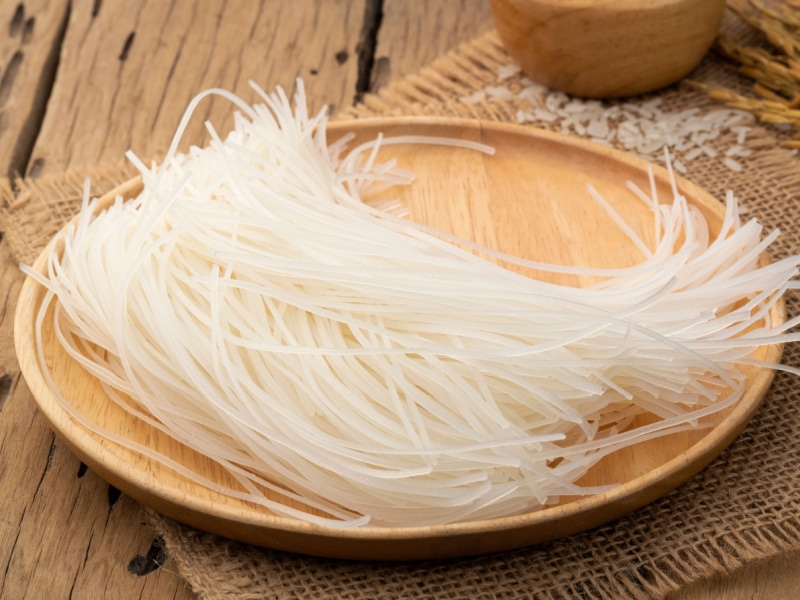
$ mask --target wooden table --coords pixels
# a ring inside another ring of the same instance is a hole
[[[58,174],[67,169],[119,162],[129,147],[145,159],[165,152],[185,105],[196,92],[218,85],[251,98],[246,81],[251,78],[267,89],[279,84],[292,91],[296,76],[304,78],[312,110],[328,104],[333,112],[356,101],[361,94],[420,68],[444,52],[492,28],[486,0],[229,0],[225,2],[210,0],[28,0],[18,3],[6,0],[0,4],[0,175],[20,174],[33,178]],[[10,255],[8,245],[0,241],[0,598],[189,598],[194,597],[168,560],[157,569],[164,556],[141,517],[141,507],[90,472],[52,435],[26,388],[14,355],[12,321],[22,277]],[[800,556],[787,556],[743,570],[733,576],[702,582],[677,594],[674,598],[800,598]],[[226,105],[211,101],[202,115],[220,124]]]

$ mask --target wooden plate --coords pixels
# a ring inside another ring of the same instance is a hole
[[[772,380],[772,369],[751,370],[747,393],[734,407],[716,416],[712,428],[676,434],[607,457],[586,476],[585,483],[619,482],[618,486],[606,493],[575,499],[526,515],[444,526],[398,528],[372,527],[344,530],[329,528],[271,514],[262,508],[212,492],[118,444],[88,432],[69,415],[47,385],[35,345],[35,318],[46,293],[29,278],[24,284],[15,321],[15,341],[22,372],[46,419],[71,450],[99,475],[134,498],[164,514],[201,529],[262,546],[330,557],[362,559],[425,559],[471,555],[525,546],[565,536],[602,524],[650,502],[675,488],[710,462],[734,439],[755,411]],[[494,156],[448,146],[392,146],[385,151],[418,175],[414,184],[391,191],[408,205],[412,218],[525,258],[561,263],[613,267],[639,263],[641,255],[585,190],[589,182],[646,238],[652,228],[652,215],[624,186],[628,179],[648,189],[645,161],[583,141],[519,126],[461,120],[385,119],[331,124],[329,139],[333,141],[348,131],[370,140],[382,131],[386,136],[416,134],[456,137],[483,142],[497,148]],[[56,384],[72,407],[92,421],[120,435],[164,452],[174,460],[213,479],[224,476],[209,461],[129,415],[107,400],[98,382],[68,357],[55,341],[49,314],[43,325],[44,356]],[[680,179],[679,190],[703,212],[713,231],[721,225],[722,205],[697,186]],[[672,199],[667,172],[656,168],[656,181],[662,203]],[[117,192],[130,198],[141,186],[135,179],[107,196],[109,203]],[[777,345],[761,348],[764,359],[778,363],[783,348]],[[569,284],[586,284],[583,278],[537,274]],[[782,303],[770,315],[775,322],[785,321]],[[39,258],[34,268],[43,271],[47,250]]]

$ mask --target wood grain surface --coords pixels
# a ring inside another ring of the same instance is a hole
[[[279,83],[290,88],[298,74],[307,82],[311,106],[348,104],[373,87],[418,69],[438,54],[490,27],[485,0],[293,0],[289,1],[143,0],[8,0],[0,3],[0,174],[23,174],[36,177],[83,165],[119,162],[128,147],[147,158],[164,151],[187,100],[202,88],[217,85],[247,94],[246,80],[251,78],[269,89]],[[55,440],[22,381],[12,344],[12,322],[22,278],[4,243],[0,242],[0,598],[12,600],[23,598],[190,598],[194,597],[142,520],[141,506],[102,481]],[[789,556],[747,568],[731,576],[706,581],[677,593],[671,600],[770,598],[779,599],[800,597],[799,557]],[[219,103],[210,103],[204,110],[214,120],[220,113]]]

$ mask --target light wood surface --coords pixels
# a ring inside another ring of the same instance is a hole
[[[436,52],[490,28],[484,0],[384,0],[380,25],[374,25],[375,2],[350,0],[242,3],[180,0],[168,3],[129,0],[30,0],[0,4],[0,173],[15,172],[37,176],[95,162],[117,162],[129,146],[143,155],[164,149],[183,103],[201,87],[226,84],[246,93],[244,80],[251,77],[264,85],[290,84],[297,75],[304,76],[316,105],[350,102],[360,91],[358,46],[390,65],[389,76],[376,77],[376,85],[425,65]],[[26,598],[193,598],[169,559],[158,569],[159,548],[141,518],[140,506],[125,494],[119,495],[55,439],[20,376],[12,341],[12,321],[22,280],[5,243],[0,243],[0,576],[0,599]],[[800,557],[786,556],[692,586],[674,595],[672,599],[784,599],[800,597]],[[259,26],[249,40],[255,10]],[[402,42],[418,29],[415,43]],[[310,86],[315,76],[322,85]]]

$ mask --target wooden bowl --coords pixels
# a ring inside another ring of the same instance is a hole
[[[559,504],[527,514],[483,521],[429,527],[336,529],[276,515],[259,506],[218,493],[194,482],[187,476],[113,441],[117,435],[161,452],[180,465],[224,485],[226,475],[209,460],[120,409],[106,397],[100,384],[63,350],[55,338],[51,306],[42,323],[43,364],[39,359],[34,325],[46,291],[29,277],[23,285],[15,319],[15,342],[22,373],[43,415],[70,449],[95,472],[132,497],[166,515],[206,531],[266,547],[332,557],[375,560],[428,559],[481,554],[529,545],[576,533],[615,519],[668,493],[706,465],[732,441],[754,413],[773,379],[772,369],[750,368],[746,393],[734,406],[711,417],[708,428],[681,432],[625,449],[602,460],[581,481],[587,485],[619,483],[608,492],[580,498],[562,498]],[[329,129],[330,141],[353,131],[359,140],[392,135],[427,135],[462,138],[485,143],[497,148],[494,157],[455,147],[418,145],[389,147],[384,151],[418,176],[414,184],[389,191],[408,206],[412,218],[521,257],[559,263],[609,267],[633,265],[641,260],[640,253],[600,206],[587,195],[586,186],[590,182],[645,239],[652,233],[652,213],[624,185],[628,179],[649,190],[645,161],[586,141],[521,126],[460,120],[412,119],[381,119],[332,124]],[[723,216],[722,204],[689,181],[678,180],[679,191],[704,214],[713,233],[719,230]],[[101,200],[109,205],[117,193],[128,199],[138,194],[142,182],[133,179]],[[667,172],[655,167],[655,180],[662,201],[672,198]],[[776,364],[783,350],[778,345],[760,348],[759,357]],[[588,283],[578,276],[540,275],[572,286]],[[785,321],[783,304],[778,303],[769,314],[774,324]],[[33,267],[43,273],[49,251],[60,251],[56,245],[44,251]],[[104,436],[87,430],[86,423],[106,429]],[[48,372],[64,398],[54,393],[47,381]]]
[[[548,87],[578,96],[598,98],[630,96],[661,88],[677,81],[689,73],[700,61],[715,39],[725,7],[725,0],[489,0],[496,29],[506,49],[530,78]]]

